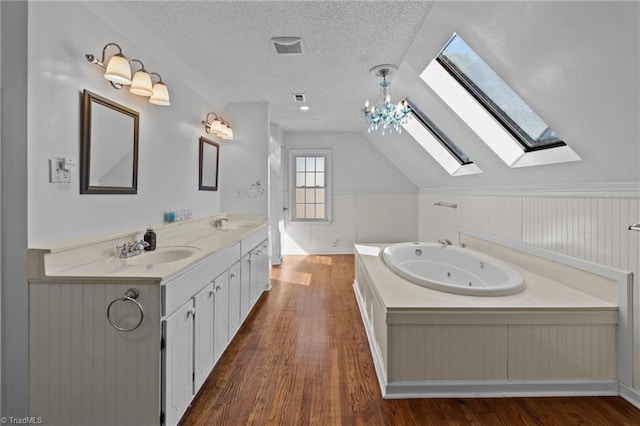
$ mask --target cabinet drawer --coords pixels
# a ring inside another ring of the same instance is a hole
[[[170,314],[179,308],[195,294],[210,283],[213,278],[224,272],[236,263],[240,257],[240,243],[234,243],[234,244],[222,250],[198,263],[185,272],[167,282],[162,284],[162,315],[165,316]]]
[[[240,257],[242,257],[249,253],[250,251],[263,241],[268,238],[268,229],[266,224],[255,231],[254,233],[248,236],[241,241],[241,250]]]

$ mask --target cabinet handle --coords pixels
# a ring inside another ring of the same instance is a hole
[[[257,252],[256,250],[256,255],[260,255],[261,253],[261,252],[259,249]]]
[[[215,291],[213,290],[212,289],[209,293],[209,298],[210,298],[214,295]]]
[[[191,317],[192,316],[196,317],[195,316],[195,308],[192,308],[188,310],[186,315],[187,319]]]
[[[235,273],[231,273],[230,275],[230,279],[231,277],[232,279],[236,277],[236,274]]]
[[[250,264],[251,263],[251,259],[247,259],[247,263]]]
[[[223,288],[220,286],[216,286],[215,290],[216,288],[216,292],[217,291],[221,290]]]

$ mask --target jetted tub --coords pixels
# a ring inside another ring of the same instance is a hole
[[[420,243],[402,243],[389,245],[383,250],[382,255],[385,264],[396,274],[416,284],[439,291],[464,295],[483,296],[499,296],[510,295],[522,292],[526,286],[523,277],[506,263],[485,254],[466,248],[449,245],[422,242]]]

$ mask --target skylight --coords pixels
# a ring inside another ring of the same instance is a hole
[[[407,122],[402,124],[403,128],[447,171],[450,175],[455,176],[482,173],[482,170],[478,168],[460,148],[456,145],[409,99],[405,99],[410,108],[410,118]]]
[[[437,56],[422,73],[421,77],[484,141],[489,146],[511,167],[520,167],[579,160],[581,159],[480,57],[469,47],[459,35],[454,34]]]

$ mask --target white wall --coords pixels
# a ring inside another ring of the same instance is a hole
[[[578,192],[561,194],[548,193],[515,195],[454,193],[424,193],[419,195],[419,240],[434,241],[442,237],[458,241],[457,226],[463,226],[501,237],[634,273],[634,284],[634,388],[640,391],[640,290],[637,283],[640,272],[640,233],[628,230],[629,225],[640,221],[640,198],[637,194],[591,194]],[[439,200],[458,204],[458,209],[434,206]]]
[[[2,22],[1,27],[1,73],[2,113],[0,194],[2,202],[1,225],[1,297],[2,305],[0,358],[2,362],[1,372],[2,384],[1,388],[2,400],[0,411],[3,416],[23,417],[27,415],[28,397],[28,369],[27,356],[28,342],[27,267],[27,222],[26,218],[27,208],[27,62],[25,53],[27,49],[27,4],[23,2],[2,2],[0,6]]]
[[[78,237],[107,233],[120,229],[140,227],[142,231],[147,224],[162,222],[164,210],[175,208],[191,208],[197,217],[221,211],[220,192],[198,191],[198,138],[206,135],[200,122],[212,108],[211,103],[205,99],[186,82],[181,72],[183,65],[167,54],[153,54],[164,49],[152,38],[146,37],[134,27],[118,28],[125,24],[118,19],[108,19],[93,11],[91,6],[75,2],[29,2],[29,135],[28,142],[29,156],[28,213],[30,246]],[[138,190],[137,195],[79,195],[79,167],[73,170],[71,184],[48,183],[48,158],[68,156],[79,161],[81,94],[84,88],[140,112]],[[109,42],[117,42],[128,57],[141,59],[149,71],[160,72],[169,89],[172,105],[165,107],[149,104],[146,98],[130,94],[126,89],[115,90],[103,76],[103,70],[83,59],[86,52],[101,56],[102,47]],[[243,138],[242,117],[232,119],[237,136]],[[225,159],[227,146],[221,143],[221,158]],[[220,178],[220,188],[228,184],[223,174]]]
[[[221,147],[225,148],[220,157],[221,197],[222,211],[244,213],[256,213],[267,214],[268,196],[267,192],[268,174],[269,123],[268,104],[264,102],[239,102],[229,104],[222,110],[221,114],[232,126],[234,133],[234,141],[220,141]],[[264,189],[264,194],[256,197],[248,193],[249,186],[260,180]]]
[[[332,208],[332,220],[330,224],[309,224],[285,220],[285,231],[283,235],[283,250],[284,254],[323,253],[340,253],[351,252],[354,242],[387,242],[415,240],[417,233],[417,202],[416,187],[394,166],[359,132],[284,132],[284,145],[286,149],[330,149],[332,153],[332,185],[333,189]],[[288,173],[285,173],[286,188],[288,188]],[[284,200],[288,199],[287,192]]]

